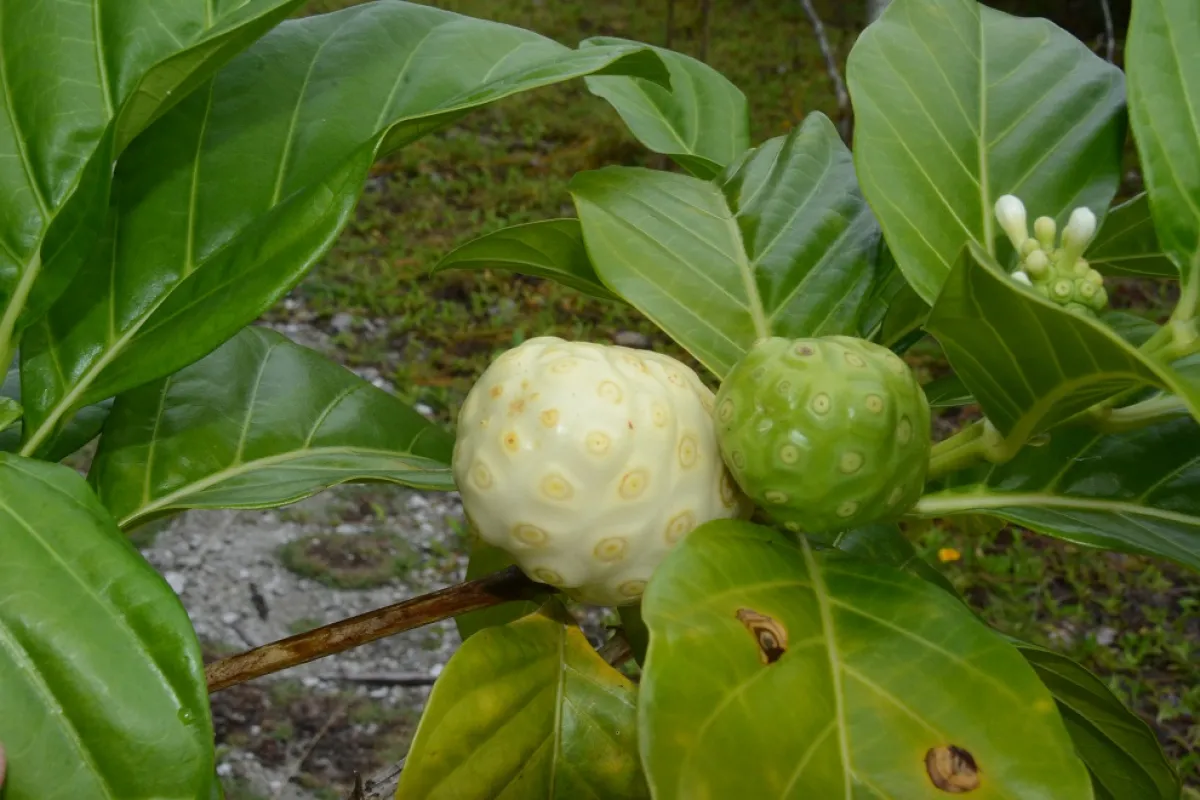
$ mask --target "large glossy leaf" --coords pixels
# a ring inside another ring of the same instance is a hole
[[[897,525],[893,523],[878,523],[841,533],[833,541],[833,547],[864,560],[877,562],[909,573],[932,583],[957,596],[957,592],[948,578],[919,554]]]
[[[74,453],[99,435],[114,402],[110,398],[80,410],[43,448],[41,455],[44,460],[59,461]],[[21,398],[19,365],[15,363],[9,367],[0,391],[0,396],[19,402]],[[17,452],[21,445],[21,424],[0,430],[0,451]]]
[[[78,474],[71,469],[4,453],[0,455],[0,562],[5,570],[0,585],[0,734],[8,764],[5,800],[77,800],[81,798],[157,798],[185,800],[208,796],[214,775],[213,733],[200,648],[187,614],[172,589],[127,540]]]
[[[1030,663],[1054,697],[1076,749],[1091,774],[1096,800],[1178,800],[1181,794],[1178,776],[1168,762],[1153,730],[1140,718],[1125,707],[1103,682],[1079,664],[1060,654],[1019,641],[1015,646]]]
[[[814,112],[791,134],[768,141],[738,162],[717,182],[637,168],[613,167],[578,174],[570,183],[590,259],[604,283],[649,317],[720,378],[758,338],[770,335],[795,336],[856,333],[874,276],[878,229],[856,186],[850,155],[829,119]]]
[[[856,118],[854,151],[859,180],[903,272],[924,300],[932,304],[965,243],[974,240],[995,256],[1003,235],[992,216],[995,200],[1006,193],[1018,195],[1034,215],[1055,217],[1061,225],[1075,206],[1087,205],[1101,218],[1119,186],[1122,148],[1125,136],[1123,79],[1120,71],[1089,50],[1082,42],[1046,20],[1017,18],[970,0],[894,0],[882,16],[859,37],[848,59],[847,78]]]
[[[592,73],[614,71],[662,76],[662,63],[648,50],[629,47],[571,50],[531,32],[404,2],[377,2],[283,23],[149,128],[129,147],[115,174],[113,222],[105,240],[58,304],[22,345],[24,403],[28,422],[24,452],[34,453],[70,411],[167,374],[205,355],[254,319],[294,285],[333,242],[353,209],[374,158],[462,117],[469,110],[517,92]]]
[[[1160,246],[1150,211],[1148,196],[1142,193],[1128,201],[1112,208],[1086,253],[1087,259],[1092,266],[1106,275],[1116,275],[1158,278],[1177,278],[1180,272]]]
[[[1138,0],[1134,4],[1127,41],[1126,68],[1128,72],[1130,116],[1157,233],[1164,249],[1180,270],[1183,283],[1181,302],[1194,312],[1200,299],[1200,106],[1200,51],[1195,46],[1200,37],[1200,6],[1190,0]]]
[[[251,326],[203,359],[174,374],[117,396],[89,476],[104,504],[125,529],[167,512],[189,508],[263,508],[293,502],[336,484],[354,481],[385,481],[423,489],[452,490],[450,435],[386,392],[316,352],[293,343],[270,329]]]
[[[619,299],[600,281],[588,257],[580,225],[577,219],[556,219],[523,224],[501,229],[465,243],[451,252],[435,265],[434,272],[450,269],[466,269],[511,271],[553,280],[587,294],[604,299]]]
[[[1052,698],[1022,656],[946,591],[897,569],[857,559],[833,550],[814,552],[772,530],[744,522],[720,521],[699,527],[663,562],[647,588],[642,607],[652,637],[640,687],[639,718],[643,760],[656,798],[886,798],[921,800],[939,796],[925,759],[938,764],[937,756],[960,750],[956,777],[968,783],[973,761],[979,783],[970,797],[1070,800],[1092,797],[1086,771],[1075,755]]]
[[[30,323],[55,299],[90,252],[105,216],[113,162],[128,142],[145,126],[299,5],[299,0],[250,0],[246,2],[161,4],[148,0],[128,0],[118,3],[50,1],[40,2],[5,2],[0,15],[0,171],[0,336],[7,342],[9,333]]]
[[[1017,284],[977,246],[973,244],[950,275],[926,325],[941,344],[952,367],[1001,433],[1020,441],[1050,427],[1123,390],[1142,385],[1155,385],[1180,391],[1196,413],[1200,413],[1200,386],[1194,387],[1171,370],[1151,362],[1104,324],[1068,311]]]
[[[532,599],[511,601],[465,613],[455,617],[455,624],[461,639],[465,640],[483,629],[507,624],[537,611],[540,606],[552,597],[552,591],[543,594],[535,595]],[[505,551],[482,540],[472,530],[467,569],[464,580],[474,580],[512,566],[516,563]]]
[[[913,513],[929,517],[946,517],[961,514],[984,513],[1001,517],[1029,529],[1085,545],[1162,556],[1200,571],[1200,427],[1192,419],[1182,418],[1131,432],[1105,435],[1081,427],[1063,427],[1052,432],[1048,444],[1023,450],[1005,465],[975,467],[955,474],[920,500]]]
[[[590,91],[610,102],[640,142],[653,151],[667,155],[698,178],[712,179],[750,147],[748,104],[744,94],[724,76],[703,62],[676,51],[654,48],[670,71],[670,88],[642,79],[622,77],[588,77],[586,82]],[[601,46],[636,43],[612,37],[594,37],[583,42],[581,46]]]
[[[927,400],[931,408],[950,408],[959,407],[973,403],[974,399],[970,392],[962,381],[957,375],[950,374],[922,386]]]
[[[482,630],[465,642],[448,663],[431,694],[400,779],[396,800],[489,800],[493,798],[568,800],[579,798],[621,798],[631,800],[648,797],[638,761],[634,686],[601,658],[556,600],[538,612],[503,626]]]

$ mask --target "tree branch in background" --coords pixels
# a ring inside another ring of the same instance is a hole
[[[711,17],[711,0],[701,0],[701,38],[699,50],[699,60],[707,64],[711,27],[710,23]]]
[[[511,601],[530,599],[548,588],[533,581],[515,566],[496,573],[414,598],[271,643],[212,663],[205,670],[210,694],[258,677],[277,672],[389,636],[469,612]]]
[[[1115,52],[1116,46],[1113,20],[1110,5],[1108,0],[1100,0],[1100,4],[1102,9],[1105,25],[1106,58],[1108,62],[1115,63]]]
[[[810,0],[801,0],[801,4],[812,26],[829,75],[832,82],[839,109],[839,131],[844,141],[849,145],[851,136],[852,113],[849,96],[836,59],[828,40],[822,22]]]
[[[675,0],[666,0],[666,26],[664,48],[671,49],[674,31],[674,22]]]

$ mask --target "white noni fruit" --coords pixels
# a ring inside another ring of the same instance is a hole
[[[714,395],[690,368],[673,358],[646,351],[538,336],[498,356],[471,389],[458,418],[453,470],[468,519],[483,540],[508,552],[526,574],[588,604],[621,605],[635,602],[665,554],[696,526],[714,519],[740,516],[748,507],[722,462],[711,417]]]

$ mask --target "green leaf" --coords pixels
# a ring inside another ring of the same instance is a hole
[[[961,514],[988,513],[1041,533],[1088,546],[1161,556],[1200,571],[1200,431],[1200,425],[1186,417],[1130,432],[1106,435],[1085,428],[1063,427],[1053,431],[1046,445],[1024,448],[1006,465],[980,466],[953,474],[921,499],[912,513],[926,517],[948,517]]]
[[[622,629],[626,638],[629,643],[636,662],[639,666],[644,665],[649,642],[649,632],[643,617],[640,603],[618,606],[616,610],[621,621]]]
[[[89,254],[105,217],[114,161],[131,139],[155,118],[298,6],[300,0],[254,0],[240,4],[160,3],[153,0],[125,0],[119,3],[79,3],[50,0],[31,3],[7,3],[3,12],[3,45],[0,49],[0,148],[6,155],[0,175],[0,337],[10,347],[10,334],[30,324],[56,299]],[[5,366],[12,352],[2,352]]]
[[[1128,201],[1111,209],[1104,223],[1088,248],[1086,255],[1091,266],[1107,275],[1159,278],[1179,278],[1179,270],[1159,245],[1146,193],[1142,193]]]
[[[584,798],[648,798],[638,759],[634,685],[603,661],[556,600],[538,612],[503,626],[482,630],[465,642],[448,663],[431,694],[400,778],[396,800],[489,800],[500,797],[573,800]]]
[[[602,281],[662,328],[719,378],[761,337],[856,334],[874,279],[874,257],[879,231],[857,189],[849,153],[829,119],[816,112],[788,136],[771,139],[745,157],[717,182],[639,168],[613,167],[577,174],[570,185],[583,230],[588,254]]]
[[[670,72],[670,86],[666,87],[643,79],[623,77],[590,77],[585,80],[589,90],[612,105],[637,139],[650,150],[667,155],[697,178],[712,179],[750,147],[748,104],[744,94],[722,74],[701,61],[668,49],[654,48]],[[594,37],[583,41],[581,47],[638,44],[629,40],[610,37]]]
[[[1016,283],[976,245],[972,244],[948,279],[925,327],[941,344],[952,367],[1000,432],[1020,442],[1122,391],[1141,385],[1153,385],[1178,390],[1194,411],[1200,408],[1200,385],[1191,390],[1179,375],[1150,361],[1103,324],[1068,311]]]
[[[552,591],[535,595],[533,599],[507,602],[455,616],[455,624],[461,639],[465,640],[484,629],[507,624],[537,611],[539,607],[553,596]],[[465,580],[473,580],[498,572],[515,564],[514,560],[504,551],[482,540],[473,531]]]
[[[1062,655],[1024,642],[1016,642],[1015,646],[1030,663],[1054,697],[1076,749],[1091,774],[1096,797],[1100,800],[1178,800],[1180,796],[1179,778],[1169,763],[1154,732],[1143,720],[1126,708],[1101,680],[1077,663]]]
[[[431,272],[437,273],[449,269],[497,270],[508,271],[549,279],[592,296],[608,300],[620,299],[602,284],[589,260],[579,222],[575,219],[555,219],[512,226],[485,235],[461,245],[438,262]]]
[[[1188,309],[1190,318],[1200,300],[1200,199],[1200,54],[1194,45],[1200,40],[1200,8],[1191,0],[1139,0],[1134,3],[1126,47],[1126,68],[1128,73],[1130,118],[1138,149],[1150,206],[1159,241],[1169,258],[1179,267],[1183,288],[1180,304]]]
[[[186,800],[208,796],[214,777],[213,733],[201,653],[188,616],[173,590],[121,533],[79,475],[69,468],[0,453],[0,562],[5,568],[0,586],[0,736],[9,762],[3,796],[8,800],[74,800],[78,798],[168,798]]]
[[[76,452],[99,435],[111,409],[113,402],[111,398],[81,409],[44,447],[40,457],[44,460],[57,462]],[[1,396],[17,403],[21,399],[19,366],[15,363],[9,367],[0,391]],[[0,431],[0,451],[15,452],[20,449],[22,436],[21,426],[14,426]]]
[[[893,0],[881,18],[864,30],[850,53],[847,66],[848,86],[855,114],[855,163],[863,190],[906,277],[926,302],[933,303],[965,243],[973,241],[995,256],[997,241],[1007,242],[993,217],[993,205],[1001,195],[1016,194],[1034,216],[1053,216],[1061,227],[1074,207],[1087,206],[1101,219],[1118,188],[1125,131],[1123,74],[1066,31],[1043,19],[1020,19],[969,0]]]
[[[971,404],[975,402],[973,395],[958,376],[954,374],[950,374],[924,385],[923,390],[931,408],[955,408]]]
[[[1148,319],[1128,312],[1109,310],[1100,315],[1102,322],[1122,339],[1135,347],[1140,347],[1156,333],[1160,326]]]
[[[384,481],[422,489],[453,490],[449,464],[453,443],[450,435],[389,394],[313,350],[294,344],[278,333],[262,327],[250,327],[205,358],[172,375],[125,393],[117,397],[89,475],[100,499],[125,529],[167,512],[190,508],[264,508],[294,502],[334,485],[349,482]]]
[[[903,287],[899,289],[891,300],[883,320],[879,340],[884,346],[894,347],[910,337],[924,326],[930,312],[930,307],[909,284],[905,283]]]
[[[930,750],[954,745],[972,755],[983,782],[978,797],[1066,800],[1092,798],[1087,772],[1076,756],[1051,696],[1019,653],[946,591],[891,567],[863,561],[833,550],[814,552],[769,529],[739,521],[720,521],[696,528],[659,566],[644,595],[643,610],[652,638],[640,686],[639,719],[642,756],[655,798],[886,798],[922,800],[943,795],[932,786],[925,760]]]
[[[33,327],[22,344],[23,397],[28,421],[23,453],[35,453],[71,411],[163,376],[199,359],[252,321],[288,291],[334,242],[353,210],[374,159],[466,115],[467,111],[525,90],[603,71],[658,75],[664,68],[651,51],[629,47],[571,50],[531,32],[406,2],[377,2],[285,22],[137,137],[121,160],[114,180],[112,225],[95,254],[42,323]]]
[[[959,596],[950,580],[939,570],[922,557],[895,523],[878,523],[841,533],[833,540],[833,547],[864,560],[876,562],[906,572],[940,587],[956,597]]]

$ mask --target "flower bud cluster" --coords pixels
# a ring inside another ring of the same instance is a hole
[[[1085,206],[1074,209],[1059,238],[1055,221],[1048,217],[1038,217],[1033,223],[1033,236],[1029,235],[1026,210],[1022,202],[1012,194],[998,198],[994,208],[996,217],[1020,257],[1020,262],[1012,277],[1018,282],[1029,287],[1038,294],[1074,312],[1093,316],[1107,306],[1108,299],[1102,276],[1081,256],[1095,235],[1097,226],[1095,214]]]

